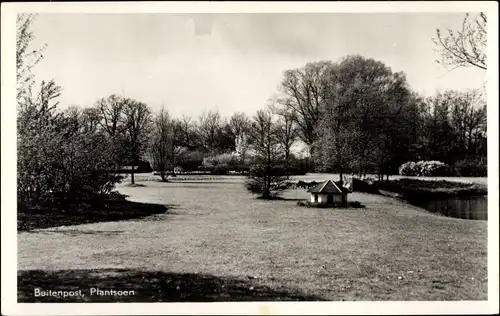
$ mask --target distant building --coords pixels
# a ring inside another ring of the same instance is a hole
[[[347,194],[352,192],[348,189],[331,180],[328,180],[323,182],[308,190],[310,194],[310,203],[327,204],[343,204],[347,203]]]

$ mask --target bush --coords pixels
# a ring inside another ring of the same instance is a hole
[[[357,177],[352,176],[347,181],[349,189],[352,191],[375,194],[380,194],[380,193],[376,184],[376,180],[373,178],[367,178],[361,179]]]
[[[442,162],[438,161],[421,161],[417,162],[408,162],[400,166],[399,170],[399,174],[403,176],[448,176],[452,174],[451,169],[448,165]]]
[[[226,153],[222,154],[203,158],[202,166],[205,170],[210,171],[212,174],[223,175],[227,174],[230,170],[236,169],[239,165],[239,159],[235,154],[231,153]]]
[[[309,207],[310,206],[310,202],[308,201],[298,201],[297,204],[297,206],[305,207]]]
[[[211,173],[215,175],[224,175],[228,174],[229,170],[229,165],[225,164],[220,164],[215,166],[211,169]]]
[[[308,182],[300,180],[295,184],[295,188],[308,189],[313,187],[319,184],[319,182],[314,181]]]
[[[202,152],[198,151],[190,151],[186,149],[179,154],[178,161],[178,165],[184,169],[185,171],[189,171],[204,170],[202,169],[201,165],[203,161],[204,154]]]
[[[20,203],[28,207],[45,204],[62,203],[66,204],[84,202],[101,199],[109,194],[117,183],[121,181],[122,177],[116,174],[117,166],[113,158],[113,147],[110,139],[104,134],[96,130],[87,130],[79,127],[83,124],[83,117],[79,112],[73,111],[60,113],[50,113],[51,117],[41,120],[31,115],[27,112],[21,112],[19,116],[18,135],[18,198]]]
[[[291,184],[287,179],[285,170],[282,167],[276,166],[269,168],[263,165],[256,165],[250,169],[246,183],[246,187],[251,193],[256,194],[265,199],[272,199],[276,197],[284,190],[289,188]]]
[[[463,159],[465,160],[458,161],[455,165],[455,169],[458,176],[469,177],[487,177],[487,159]]]
[[[321,203],[313,203],[309,201],[298,201],[296,205],[301,207],[316,208],[341,208],[344,206],[340,203],[329,204]],[[365,206],[360,204],[362,203],[356,202],[351,202],[350,204],[349,202],[349,206],[355,208],[362,208]]]
[[[361,204],[361,203],[357,201],[352,201],[354,202],[350,202],[348,203],[349,207],[356,208],[364,208],[365,206]]]
[[[442,162],[436,161],[422,161],[417,163],[421,165],[420,170],[420,175],[423,176],[447,176],[451,175],[450,168],[448,165]]]
[[[307,171],[306,169],[299,166],[292,166],[288,168],[288,174],[291,175],[304,175],[308,172]]]
[[[403,176],[417,176],[419,171],[419,169],[417,163],[411,161],[405,163],[399,167],[399,174]]]
[[[184,170],[181,166],[177,166],[174,168],[174,172],[177,173],[183,173],[184,171]]]

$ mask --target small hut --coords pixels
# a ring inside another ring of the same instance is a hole
[[[347,194],[352,193],[349,189],[331,180],[328,180],[323,182],[308,190],[310,194],[310,202],[313,203],[332,205],[333,204],[347,204]]]

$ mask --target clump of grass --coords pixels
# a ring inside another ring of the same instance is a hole
[[[339,203],[331,204],[317,203],[313,203],[309,201],[298,201],[296,206],[315,208],[362,208],[366,207],[359,202],[357,201],[348,202],[348,204],[346,205],[342,205]]]
[[[365,208],[365,205],[364,205],[357,201],[353,201],[348,203],[349,207],[356,208]]]

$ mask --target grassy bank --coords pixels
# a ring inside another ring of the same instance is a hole
[[[348,196],[350,201],[358,201],[367,206],[361,209],[315,209],[296,206],[297,200],[309,197],[305,190],[289,190],[284,195],[284,200],[265,201],[256,199],[245,190],[243,183],[223,180],[179,183],[145,182],[145,187],[122,187],[118,189],[136,203],[177,204],[175,211],[124,221],[104,222],[18,233],[18,267],[22,285],[19,299],[28,300],[29,291],[42,284],[95,285],[117,290],[128,286],[145,289],[139,301],[161,301],[161,292],[171,293],[173,300],[245,300],[284,299],[365,300],[487,300],[487,222],[471,221],[438,216],[394,199],[369,194],[355,193]],[[166,282],[185,282],[186,286],[182,295],[162,287],[163,277]],[[198,285],[204,283],[211,284],[210,277],[221,281],[220,286],[213,288]],[[230,288],[227,294],[217,296],[223,285]],[[112,275],[100,272],[110,270],[122,271]],[[268,293],[260,297],[258,291]],[[252,293],[250,286],[259,290]]]
[[[437,180],[433,181],[413,179],[404,179],[385,181],[380,181],[376,183],[377,186],[380,191],[387,191],[393,193],[395,193],[408,200],[425,199],[434,199],[452,197],[461,197],[472,196],[487,195],[487,187],[483,185],[476,183],[452,182],[453,181]]]

